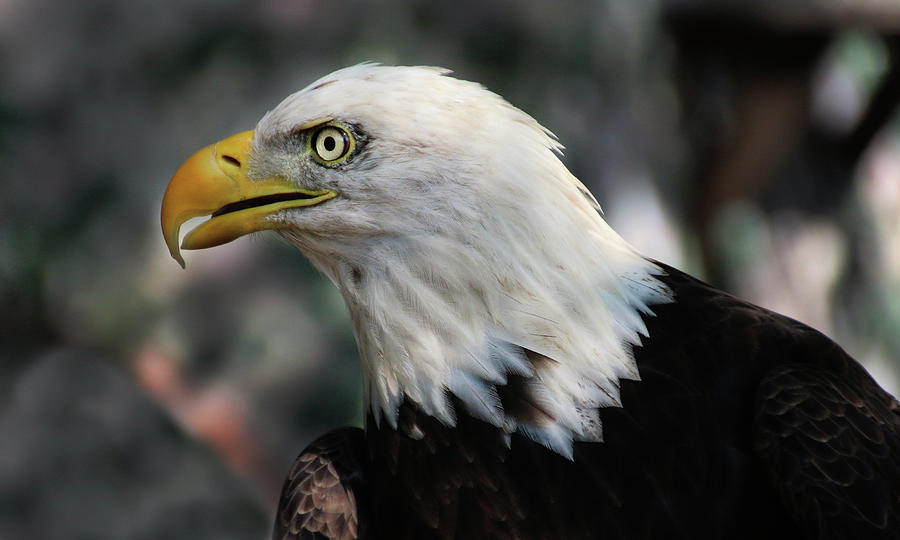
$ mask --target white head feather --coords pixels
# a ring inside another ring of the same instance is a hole
[[[446,70],[421,67],[389,67],[366,64],[337,71],[290,96],[258,122],[249,174],[287,176],[304,186],[336,190],[340,196],[319,206],[284,211],[272,217],[289,225],[280,231],[339,287],[351,312],[365,375],[367,398],[375,420],[396,426],[399,405],[406,398],[449,426],[456,422],[448,391],[460,399],[470,414],[509,432],[517,430],[570,458],[573,440],[600,441],[601,429],[596,407],[619,406],[619,379],[639,379],[631,350],[646,330],[640,314],[649,314],[651,305],[669,300],[669,291],[654,277],[660,270],[637,253],[605,223],[592,196],[558,159],[561,147],[551,133],[526,114],[479,85],[449,77]],[[298,154],[288,135],[302,125],[326,117],[355,128],[361,150],[339,168],[326,168]],[[529,423],[506,413],[496,390],[512,375],[528,378],[533,399],[552,415],[553,421]]]

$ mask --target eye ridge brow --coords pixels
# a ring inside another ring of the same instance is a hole
[[[334,117],[321,117],[319,118],[313,119],[305,122],[296,127],[293,131],[293,133],[301,133],[334,121]]]

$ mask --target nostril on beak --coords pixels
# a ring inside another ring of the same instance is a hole
[[[228,164],[239,168],[241,167],[241,162],[236,158],[232,156],[225,154],[227,155],[222,155],[222,159]]]

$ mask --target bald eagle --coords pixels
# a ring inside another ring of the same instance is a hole
[[[803,324],[734,297],[636,251],[607,225],[592,194],[562,165],[558,140],[528,115],[478,84],[453,78],[443,69],[365,64],[334,72],[287,98],[249,130],[200,150],[177,170],[166,191],[161,214],[163,234],[173,257],[184,265],[180,250],[212,247],[256,231],[273,229],[295,246],[338,287],[352,316],[365,381],[366,429],[344,427],[322,436],[301,452],[284,483],[273,538],[510,538],[624,538],[900,538],[900,404],[832,340]],[[186,220],[211,216],[185,236],[179,248],[179,229]]]

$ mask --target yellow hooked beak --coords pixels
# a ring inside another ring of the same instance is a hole
[[[254,131],[245,131],[202,149],[192,156],[176,171],[165,192],[161,212],[162,232],[171,255],[183,268],[185,264],[178,245],[179,232],[183,223],[195,217],[211,215],[211,219],[205,221],[185,236],[180,249],[202,249],[220,245],[252,232],[282,227],[283,223],[269,217],[272,213],[288,208],[312,206],[337,196],[333,190],[307,190],[281,178],[251,180],[245,175]]]

